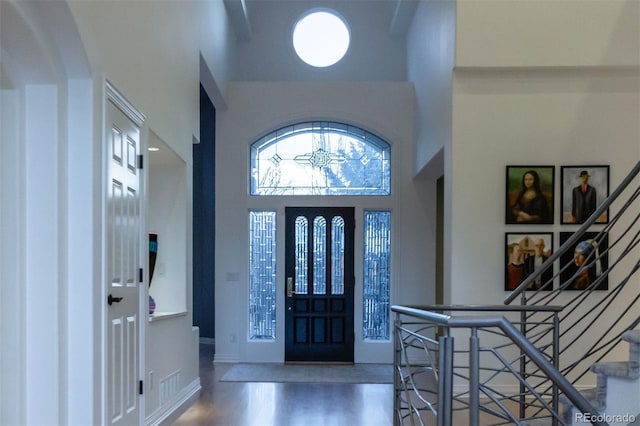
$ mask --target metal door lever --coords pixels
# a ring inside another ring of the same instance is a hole
[[[291,298],[295,292],[293,289],[293,277],[287,277],[287,297]]]
[[[114,303],[116,303],[120,302],[123,298],[124,297],[113,297],[112,294],[109,294],[107,300],[109,306],[110,306]]]

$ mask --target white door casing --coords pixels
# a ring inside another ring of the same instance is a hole
[[[141,137],[141,128],[144,118],[134,107],[107,82],[106,89],[104,139],[106,155],[105,160],[106,181],[105,195],[105,262],[107,306],[106,337],[106,423],[110,425],[122,425],[139,424],[143,414],[141,407],[142,398],[139,393],[139,383],[141,379],[142,327],[145,316],[141,307],[141,294],[146,294],[142,285],[143,250],[143,201],[144,175],[139,165],[142,144]]]

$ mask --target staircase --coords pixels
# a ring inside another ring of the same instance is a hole
[[[609,425],[640,426],[640,161],[612,193],[583,224],[579,226],[545,262],[510,294],[501,306],[392,306],[396,317],[394,331],[395,355],[394,402],[395,424],[480,425]],[[519,390],[505,389],[505,383],[515,383]],[[529,291],[538,280],[542,282],[537,291]],[[586,286],[573,285],[587,276]],[[595,381],[596,388],[578,391]],[[603,215],[608,218],[607,223],[598,222]]]
[[[629,361],[621,361],[599,362],[592,365],[591,370],[597,377],[597,384],[595,388],[581,392],[609,425],[621,425],[640,424],[640,330],[631,330],[622,334],[621,339],[629,344]],[[563,412],[564,422],[569,425],[582,425],[591,424],[587,417],[582,414],[563,398],[561,398],[564,407]]]
[[[640,424],[640,255],[640,162],[638,162],[624,180],[598,209],[541,267],[538,271],[530,276],[504,301],[507,305],[519,299],[521,305],[532,306],[561,305],[558,369],[576,386],[595,375],[596,387],[581,392],[600,416],[599,421],[605,424],[616,425]],[[577,410],[561,395],[563,421],[568,425],[591,424],[592,417]],[[578,244],[587,240],[591,246],[584,263],[572,274],[564,271]],[[526,287],[541,275],[544,270],[552,267],[558,272],[542,286],[550,291],[546,294],[526,292]],[[590,274],[597,266],[601,268],[585,291],[571,290],[572,282],[591,268]],[[607,225],[598,225],[597,216],[608,211],[612,214]],[[621,352],[622,345],[628,346],[628,361],[614,361]],[[554,289],[554,280],[560,283]],[[600,291],[601,284],[607,291]]]

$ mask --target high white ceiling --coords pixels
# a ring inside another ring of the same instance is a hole
[[[311,81],[320,80],[343,81],[397,81],[406,79],[406,46],[405,37],[419,0],[334,0],[330,1],[308,0],[224,0],[227,12],[238,41],[233,79],[245,81]],[[315,69],[301,62],[293,50],[291,36],[292,27],[300,16],[311,8],[329,8],[337,12],[347,21],[351,31],[351,46],[344,59],[334,66],[323,69]]]

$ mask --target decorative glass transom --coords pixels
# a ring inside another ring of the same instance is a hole
[[[251,195],[390,195],[390,145],[380,138],[360,128],[340,123],[330,122],[306,122],[282,128],[263,137],[251,145]]]

